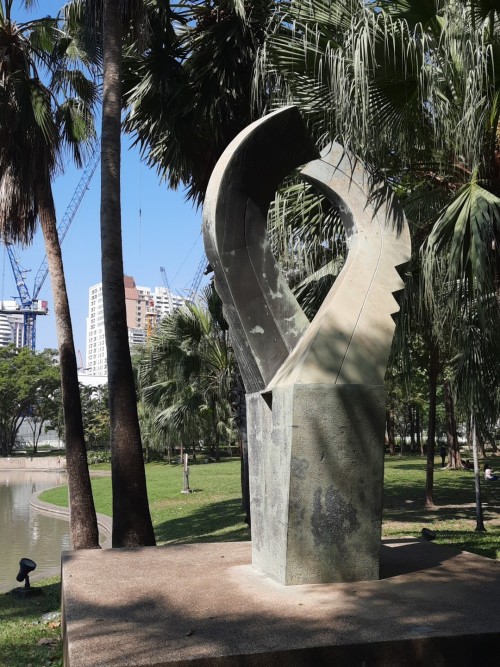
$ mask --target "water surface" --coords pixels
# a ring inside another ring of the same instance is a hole
[[[0,593],[20,585],[15,578],[19,569],[19,560],[23,557],[27,557],[37,562],[37,568],[31,576],[31,582],[36,579],[54,575],[60,568],[61,551],[68,550],[70,546],[69,525],[65,519],[42,514],[30,507],[30,500],[33,493],[66,483],[66,474],[59,472],[54,472],[19,470],[0,470]]]

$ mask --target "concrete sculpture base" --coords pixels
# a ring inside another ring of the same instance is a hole
[[[395,666],[444,667],[497,666],[500,653],[500,563],[417,540],[398,540],[381,544],[381,581],[295,586],[283,586],[256,572],[250,565],[250,543],[203,544],[65,553],[62,572],[63,625],[66,667],[274,667],[279,664],[288,667],[352,667]]]
[[[384,455],[381,443],[374,441],[374,434],[384,433],[385,388],[351,385],[297,385],[276,388],[271,392],[247,396],[250,484],[254,565],[282,584],[326,583],[378,579],[379,569]]]

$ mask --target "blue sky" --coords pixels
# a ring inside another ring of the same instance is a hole
[[[125,273],[134,277],[138,285],[152,287],[163,284],[159,267],[165,266],[171,290],[180,294],[189,289],[203,254],[203,244],[201,236],[201,210],[196,210],[186,201],[182,191],[173,192],[160,182],[157,174],[141,163],[137,150],[129,148],[129,139],[124,136],[122,147],[122,223]],[[63,243],[62,247],[76,348],[80,350],[85,364],[85,342],[89,287],[101,281],[99,220],[100,198],[100,167],[99,165]],[[37,317],[37,349],[57,346],[50,280],[48,276],[38,298],[49,301],[50,315]],[[57,178],[53,184],[58,221],[62,218],[81,177],[81,173],[69,164],[65,173]],[[31,293],[35,276],[45,255],[42,235],[38,232],[32,246],[16,250],[23,268],[29,270],[26,276],[26,283]],[[18,294],[7,254],[2,248],[2,274],[0,298],[7,300]],[[39,16],[55,13],[62,3],[44,0],[31,15]]]

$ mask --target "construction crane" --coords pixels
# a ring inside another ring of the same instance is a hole
[[[193,280],[189,292],[189,298],[194,300],[198,292],[203,275],[206,273],[206,269],[208,264],[208,261],[204,252],[198,266]]]
[[[166,271],[164,267],[160,267],[160,271],[164,285],[167,291],[167,295],[169,307],[169,314],[173,313],[174,308],[171,290],[170,289],[167,277]]]
[[[48,306],[46,301],[40,302],[40,307],[37,299],[33,299],[30,295],[25,280],[26,270],[22,268],[18,259],[15,255],[11,244],[6,244],[6,247],[13,272],[20,301],[20,305],[14,309],[0,309],[0,312],[8,314],[23,314],[23,346],[35,350],[36,344],[36,319],[37,315],[48,315]]]
[[[0,313],[23,314],[24,324],[23,346],[31,349],[36,350],[36,315],[48,315],[47,301],[41,301],[39,306],[38,296],[48,274],[48,260],[45,256],[36,274],[33,289],[31,296],[26,284],[25,278],[26,270],[22,268],[15,254],[11,244],[5,243],[16,284],[20,306],[14,310],[0,309]],[[75,191],[57,229],[60,244],[62,243],[93,177],[100,159],[100,143],[99,140],[86,166]]]

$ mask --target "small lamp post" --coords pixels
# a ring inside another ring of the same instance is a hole
[[[183,488],[182,493],[187,494],[192,492],[189,486],[189,474],[188,459],[188,455],[189,454],[185,453],[183,459],[184,457],[183,464]]]

